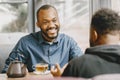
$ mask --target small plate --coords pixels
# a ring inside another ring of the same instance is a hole
[[[50,73],[50,71],[48,70],[44,72],[33,71],[35,72],[32,73],[39,75],[37,74],[45,75]]]

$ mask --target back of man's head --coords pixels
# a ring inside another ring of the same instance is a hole
[[[108,9],[104,9],[106,8],[102,9],[101,9],[96,12],[92,17],[91,25],[90,34],[90,44],[91,48],[92,46],[109,44],[118,44],[118,43],[120,39],[120,16],[115,11]]]
[[[102,9],[98,11],[93,15],[91,23],[91,28],[92,26],[95,30],[96,28],[97,33],[100,34],[108,34],[109,33],[110,34],[115,31],[116,33],[116,31],[120,31],[120,16],[118,15],[119,14],[114,11],[109,9],[104,9],[106,8]]]

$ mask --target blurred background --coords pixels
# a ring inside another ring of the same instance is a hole
[[[91,17],[94,12],[99,9],[104,7],[113,9],[114,10],[118,12],[120,12],[120,0],[0,0],[0,51],[5,50],[7,49],[5,48],[12,48],[22,36],[29,34],[29,33],[39,31],[39,30],[36,26],[36,12],[38,8],[44,4],[50,4],[56,7],[58,11],[60,21],[61,25],[61,29],[60,31],[61,33],[65,33],[70,36],[74,38],[77,42],[80,47],[81,47],[83,51],[88,47],[89,47],[89,29]],[[7,46],[9,47],[6,47]]]

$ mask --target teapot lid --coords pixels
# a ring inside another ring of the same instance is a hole
[[[20,61],[12,61],[12,63],[23,63]]]
[[[15,58],[15,60],[11,62],[14,63],[22,63],[22,61],[19,61],[18,58]]]

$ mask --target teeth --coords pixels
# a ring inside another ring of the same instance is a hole
[[[54,29],[47,30],[51,33],[54,33],[58,30]]]

